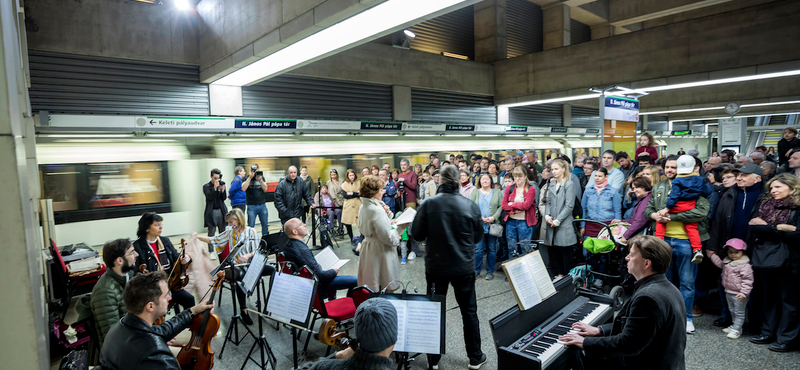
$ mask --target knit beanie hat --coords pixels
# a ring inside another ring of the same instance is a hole
[[[397,342],[398,327],[397,318],[397,312],[394,306],[387,300],[383,298],[372,298],[360,304],[355,314],[354,325],[360,348],[367,353],[376,353],[385,350]]]

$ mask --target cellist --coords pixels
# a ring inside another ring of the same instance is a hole
[[[171,269],[177,259],[181,259],[181,263],[185,265],[191,262],[192,258],[189,254],[184,254],[182,259],[179,254],[171,242],[167,237],[161,236],[163,228],[163,218],[154,212],[148,212],[143,214],[138,223],[137,235],[138,239],[133,244],[136,251],[139,255],[136,261],[137,266],[145,265],[147,270],[152,272],[159,271],[165,271],[168,275]],[[184,310],[195,305],[195,299],[190,293],[184,290],[172,291],[172,300]]]
[[[138,275],[129,281],[123,293],[123,299],[128,313],[120,320],[118,325],[113,326],[107,335],[100,353],[100,364],[102,368],[127,370],[140,369],[181,369],[177,360],[166,343],[189,326],[194,316],[213,308],[213,304],[203,302],[184,311],[158,326],[153,326],[153,322],[167,313],[171,296],[167,284],[167,274],[161,271]]]

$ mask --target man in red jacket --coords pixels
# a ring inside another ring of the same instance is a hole
[[[398,182],[402,183],[398,185],[398,192],[403,189],[401,193],[403,197],[403,201],[405,206],[404,209],[410,207],[416,210],[417,206],[416,200],[417,198],[416,192],[418,185],[418,179],[416,173],[411,169],[409,161],[405,158],[401,160],[401,172],[398,177]]]

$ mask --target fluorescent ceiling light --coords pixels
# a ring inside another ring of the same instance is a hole
[[[213,82],[215,84],[234,86],[244,86],[270,77],[350,47],[363,43],[388,31],[408,25],[419,19],[470,0],[388,0],[290,45],[274,53]]]
[[[240,134],[237,136],[244,137],[290,137],[295,135],[293,134]]]
[[[174,6],[180,10],[187,10],[191,9],[191,4],[190,6],[189,0],[174,0]]]
[[[398,134],[361,134],[361,136],[368,137],[396,137],[400,135]]]
[[[600,94],[595,93],[589,94],[570,96],[557,98],[538,100],[500,105],[502,107],[513,107],[544,104],[561,102],[581,100],[596,98],[600,96]]]
[[[566,135],[566,137],[581,137],[581,135]]]
[[[721,116],[719,117],[708,117],[702,118],[682,119],[670,120],[669,123],[678,122],[701,121],[706,120],[710,120],[729,119],[732,117],[728,116]],[[800,114],[800,112],[788,112],[784,113],[763,114],[743,115],[737,115],[732,118],[747,118],[751,117],[772,116],[779,116],[796,114]]]
[[[543,137],[546,135],[533,134],[532,135],[528,135],[528,137]]]
[[[342,137],[347,136],[347,134],[341,133],[304,133],[301,135],[311,137]]]
[[[526,135],[520,134],[507,134],[504,136],[509,137],[523,137]]]
[[[410,137],[433,137],[437,135],[433,134],[406,134],[403,136]]]
[[[210,137],[217,136],[217,134],[199,134],[195,133],[193,134],[189,133],[185,134],[167,133],[163,134],[157,133],[148,133],[147,136],[150,137],[172,137],[176,138],[187,137]]]
[[[60,138],[118,138],[133,137],[133,134],[40,134],[39,137]]]
[[[495,137],[500,136],[497,134],[478,134],[474,136],[478,137]]]
[[[719,107],[696,108],[691,108],[674,110],[664,111],[650,112],[640,113],[640,115],[644,115],[667,114],[674,113],[691,112],[698,111],[719,110],[723,110],[725,106],[717,106]],[[800,100],[794,100],[792,101],[771,102],[765,103],[743,104],[740,108],[758,107],[765,106],[784,105],[791,104],[796,104],[800,103]]]
[[[469,134],[445,134],[446,137],[470,137],[473,135]],[[410,135],[405,135],[408,136]]]
[[[441,55],[447,57],[464,60],[469,60],[469,57],[464,55],[447,52],[441,52]]]
[[[800,100],[795,100],[793,101],[773,102],[766,103],[746,104],[741,105],[742,108],[752,107],[769,106],[777,105],[792,104],[796,104],[800,103]]]

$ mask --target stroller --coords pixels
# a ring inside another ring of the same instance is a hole
[[[589,237],[583,241],[583,246],[588,252],[586,264],[575,267],[569,272],[573,277],[575,288],[595,293],[606,294],[612,298],[614,311],[619,310],[624,302],[624,293],[623,284],[630,274],[628,273],[625,258],[628,252],[627,246],[617,242],[612,231],[612,227],[603,222],[582,219],[583,222],[596,224],[602,228],[597,237]],[[592,266],[598,266],[603,263],[606,267],[605,273],[593,270]],[[602,286],[598,286],[594,283],[597,278],[603,281]]]

